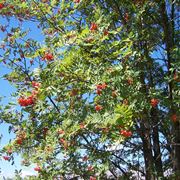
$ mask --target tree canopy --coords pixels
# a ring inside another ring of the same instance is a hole
[[[144,177],[148,180],[160,178],[176,178],[180,173],[180,145],[179,104],[180,61],[178,61],[178,2],[161,0],[44,0],[8,0],[0,2],[0,16],[7,21],[6,25],[1,24],[0,28],[4,38],[1,45],[0,63],[11,70],[3,77],[16,88],[16,92],[12,95],[12,101],[7,105],[0,105],[0,120],[10,124],[10,130],[16,134],[16,138],[11,141],[0,152],[5,161],[13,161],[13,152],[22,154],[24,166],[28,166],[33,163],[37,165],[33,169],[39,173],[38,177],[31,177],[31,179],[88,179],[92,180],[99,179],[139,179]],[[36,40],[33,36],[29,37],[30,29],[23,28],[25,21],[37,26],[45,41]],[[17,25],[11,23],[12,18],[16,19]],[[167,171],[171,171],[170,177],[166,177]]]

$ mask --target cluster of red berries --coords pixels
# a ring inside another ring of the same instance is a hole
[[[30,64],[33,65],[34,64],[34,60],[32,60],[34,59],[30,60]]]
[[[74,3],[80,3],[80,0],[74,0]]]
[[[48,127],[44,127],[42,131],[44,137],[46,137],[47,133],[48,133],[49,129]]]
[[[124,20],[127,22],[129,19],[129,14],[126,12],[124,16]]]
[[[42,170],[41,167],[38,166],[34,168],[35,171],[40,172]]]
[[[36,82],[37,81],[32,81],[32,87],[36,89],[38,89],[40,87],[40,83]]]
[[[65,139],[61,138],[60,137],[59,142],[63,144],[66,143]]]
[[[26,133],[23,131],[21,131],[18,135],[17,133],[17,138],[15,139],[15,143],[18,145],[22,145],[24,141],[26,138]]]
[[[95,23],[91,23],[90,29],[91,31],[95,31],[98,30],[98,25]]]
[[[2,3],[0,3],[0,10],[4,8],[4,4]]]
[[[101,95],[102,94],[102,90],[106,89],[107,85],[106,83],[104,83],[96,85],[96,94]],[[95,110],[97,111],[101,111],[103,108],[103,106],[102,106],[98,104],[98,105],[95,106]]]
[[[150,103],[153,108],[154,106],[154,108],[158,105],[159,101],[159,100],[154,98],[152,99],[151,99]]]
[[[60,137],[59,141],[63,146],[66,151],[68,147],[69,146],[67,141],[65,139],[61,138]]]
[[[10,157],[8,156],[3,156],[3,158],[4,160],[9,161],[10,159]]]
[[[88,156],[85,155],[82,159],[84,161],[88,161],[89,157],[88,159]]]
[[[96,105],[95,108],[96,111],[101,111],[103,108],[104,107],[100,105]]]
[[[177,115],[176,114],[172,114],[171,119],[174,123],[177,121]]]
[[[20,97],[18,100],[18,104],[19,102],[20,106],[29,106],[34,104],[35,102],[35,100],[33,95],[30,96],[26,98],[24,97]]]
[[[90,27],[90,31],[93,32],[98,30],[98,25],[97,24],[93,22],[94,23],[91,23]],[[103,32],[104,37],[105,36],[109,35],[109,32],[106,28]]]
[[[80,124],[79,123],[80,129],[84,129],[85,128],[85,124],[82,122]]]
[[[103,133],[107,133],[111,130],[107,127],[103,128],[101,128],[101,129]]]
[[[52,53],[47,52],[46,54],[45,52],[45,54],[42,59],[42,60],[53,61],[54,59],[54,57]]]
[[[10,147],[7,151],[7,154],[11,155],[13,152],[11,148]]]
[[[2,156],[4,160],[9,161],[11,157],[9,156]],[[13,149],[9,148],[6,153],[9,155],[13,154],[12,153],[12,150]]]
[[[132,132],[127,130],[120,130],[120,134],[125,137],[131,137],[132,136]]]
[[[133,79],[132,78],[128,78],[127,81],[128,84],[131,85],[133,84]]]
[[[32,87],[36,89],[34,90],[33,90],[31,95],[28,97],[20,97],[18,100],[18,104],[19,102],[20,106],[24,106],[24,107],[32,105],[34,105],[37,97],[38,91],[39,86],[40,88],[40,83],[33,81],[32,82]]]
[[[106,83],[102,83],[104,84],[100,84],[96,85],[96,92],[99,96],[100,95],[102,94],[102,90],[106,89],[107,85]]]
[[[22,145],[22,144],[24,140],[24,138],[22,138],[18,137],[15,142],[17,143],[15,144],[21,145]]]
[[[103,33],[105,37],[106,36],[109,35],[109,32],[106,28]]]
[[[90,176],[90,180],[96,180],[96,177]]]

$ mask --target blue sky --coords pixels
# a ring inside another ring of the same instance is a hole
[[[0,168],[1,172],[0,175],[0,179],[2,179],[4,175],[4,177],[13,177],[15,169],[19,170],[22,169],[22,177],[26,176],[27,175],[31,175],[36,174],[33,169],[33,166],[29,167],[25,167],[21,166],[21,158],[19,155],[15,155],[15,163],[12,167],[11,163],[2,159],[0,159]],[[2,64],[0,64],[0,97],[5,96],[2,101],[1,104],[6,104],[11,100],[13,100],[10,97],[11,93],[15,91],[15,88],[2,78],[3,75],[9,72],[9,70]],[[41,42],[43,42],[43,37],[41,34],[39,29],[35,27],[38,25],[32,22],[24,22],[23,25],[23,30],[28,29],[30,28],[31,30],[27,38],[32,38],[37,40]],[[3,136],[0,143],[0,149],[9,142],[9,140],[15,137],[13,133],[9,134],[8,131],[9,124],[4,124],[0,124],[0,135],[2,134]],[[12,18],[10,22],[10,26],[15,27],[13,26],[18,26],[19,21],[18,21],[14,18]],[[0,17],[0,26],[3,25],[7,24],[6,20],[4,18]],[[2,42],[2,40],[5,34],[0,31],[0,45]],[[0,50],[0,55],[2,52],[0,48]]]
[[[34,170],[33,169],[33,165],[30,167],[25,167],[21,166],[21,157],[17,155],[15,155],[15,165],[11,166],[11,163],[8,162],[3,160],[4,159],[0,159],[0,167],[1,171],[0,175],[0,179],[2,179],[3,175],[5,177],[13,177],[15,169],[19,170],[22,169],[22,176],[35,174]],[[0,64],[0,97],[2,96],[6,96],[2,102],[4,104],[5,104],[12,99],[10,99],[10,94],[15,91],[15,88],[10,85],[9,83],[2,78],[1,77],[9,71],[3,64]],[[44,39],[40,32],[41,31],[37,28],[37,24],[36,24],[32,22],[24,22],[23,25],[24,30],[29,29],[30,27],[31,31],[28,36],[30,38],[38,40],[39,42],[43,42],[43,38]],[[9,124],[0,124],[0,136],[1,134],[3,135],[2,139],[0,143],[0,149],[5,145],[7,144],[10,139],[14,138],[14,134],[13,133],[9,134],[8,131]],[[11,26],[17,26],[19,22],[16,19],[12,18],[11,21]],[[0,19],[0,25],[4,25],[6,24],[6,20],[1,18]],[[1,30],[0,33],[0,45],[4,36],[4,35]],[[156,53],[153,53],[153,57],[161,57],[159,53],[160,52]],[[0,50],[0,55],[2,52],[0,48]]]

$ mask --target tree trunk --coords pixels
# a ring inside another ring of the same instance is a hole
[[[174,39],[173,35],[174,33],[173,24],[172,22],[170,23],[168,18],[166,5],[165,1],[163,1],[160,7],[160,12],[162,21],[162,25],[164,33],[164,39],[166,47],[167,57],[168,66],[169,78],[172,74],[170,70],[171,68],[171,64],[172,60],[171,51],[173,49]],[[174,153],[174,159],[173,164],[176,175],[179,175],[180,173],[180,126],[179,122],[175,122],[177,123],[174,123],[174,135],[175,137],[173,143],[172,141]],[[175,111],[175,109],[173,99],[173,85],[172,81],[168,83],[169,89],[169,98],[171,102],[171,108],[170,113],[174,113]],[[171,21],[174,21],[172,18]],[[173,15],[173,12],[172,13]]]
[[[155,179],[154,174],[154,162],[152,152],[152,148],[151,144],[150,135],[149,122],[146,120],[141,120],[140,125],[140,136],[142,140],[143,144],[143,154],[145,163],[146,179],[147,180],[151,180]]]
[[[174,150],[174,154],[175,158],[174,167],[176,174],[176,175],[180,175],[180,123],[178,122],[176,122],[174,126],[175,132],[175,139]]]
[[[153,127],[152,128],[153,132],[152,135],[153,143],[154,159],[156,170],[158,177],[163,177],[163,173],[162,162],[160,149],[159,136],[158,120],[157,113],[156,109],[152,109],[151,112],[151,119],[153,123]]]
[[[152,152],[152,148],[150,132],[150,125],[149,120],[148,113],[144,108],[143,116],[144,114],[144,118],[142,119],[140,119],[140,127],[139,131],[141,139],[142,139],[143,147],[143,154],[145,163],[146,179],[147,180],[153,180],[155,179],[154,174],[154,161]],[[142,93],[146,96],[148,96],[148,90],[146,89],[145,76],[144,72],[142,70],[140,77],[141,84],[143,85],[141,89]],[[142,64],[141,68],[144,69],[144,65]],[[142,43],[141,45],[141,50],[143,50]]]
[[[150,120],[152,123],[151,130],[152,128],[152,137],[153,143],[154,161],[157,174],[158,177],[163,177],[163,173],[162,158],[160,149],[159,132],[159,125],[158,110],[156,108],[152,108],[150,114]],[[149,72],[149,86],[154,89],[155,85],[153,78],[154,78],[152,74],[152,67],[151,65],[148,67],[147,68]],[[147,41],[144,46],[144,51],[146,59],[152,64],[153,64],[153,59],[149,56],[149,52],[147,46]]]

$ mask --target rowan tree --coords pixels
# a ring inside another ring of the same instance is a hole
[[[37,164],[34,169],[39,175],[33,179],[71,178],[94,179],[133,179],[133,172],[139,173],[148,180],[152,179],[163,178],[167,170],[172,170],[171,178],[177,178],[180,170],[180,145],[179,108],[179,71],[180,63],[178,59],[178,3],[174,1],[142,0],[73,0],[31,0],[27,1],[23,0],[10,1],[6,0],[0,3],[0,15],[7,20],[7,25],[1,25],[1,30],[4,36],[1,46],[2,51],[1,62],[11,70],[4,77],[18,90],[11,96],[15,99],[7,105],[1,107],[1,120],[11,124],[10,129],[17,137],[3,148],[2,153],[4,160],[13,161],[13,152],[22,154],[24,165]],[[35,24],[44,37],[43,43],[27,35],[31,32],[23,27],[26,22]],[[18,21],[17,27],[11,23],[13,17]]]

